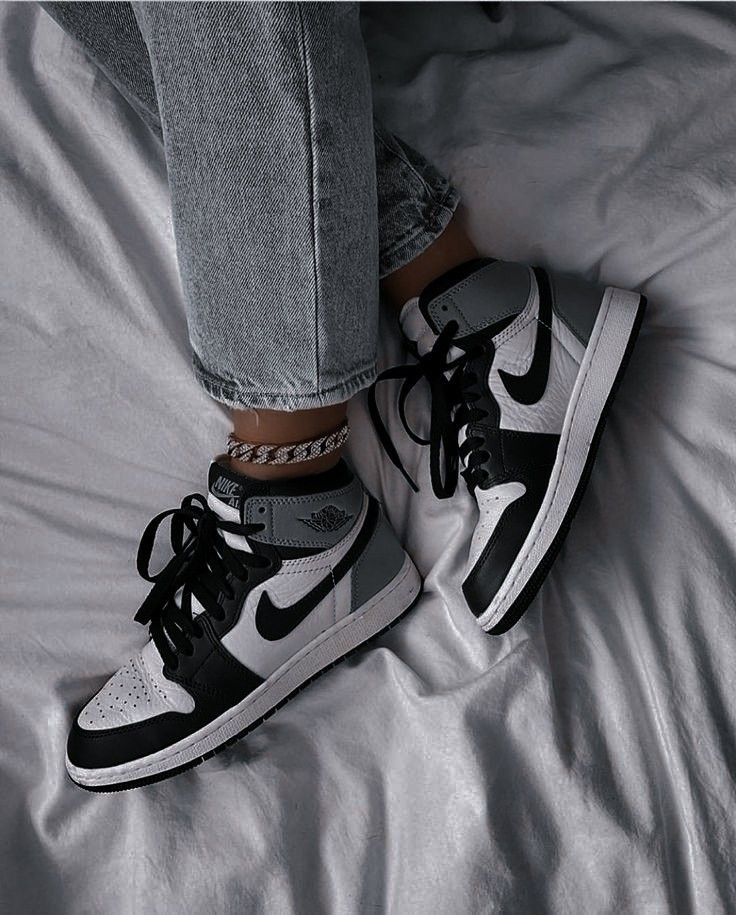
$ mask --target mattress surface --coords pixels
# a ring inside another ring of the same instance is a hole
[[[414,497],[379,449],[360,399],[353,405],[352,458],[426,576],[426,593],[414,612],[375,646],[333,670],[234,748],[169,782],[118,795],[90,795],[73,786],[63,770],[65,738],[74,711],[146,638],[131,619],[147,590],[133,568],[138,539],[149,518],[203,487],[207,462],[227,435],[227,415],[193,381],[160,148],[129,107],[52,21],[32,3],[0,4],[0,735],[0,905],[5,912],[185,913],[216,912],[340,913],[723,912],[734,910],[736,699],[735,523],[736,385],[736,11],[733,5],[631,4],[507,5],[501,23],[492,23],[479,4],[371,4],[365,16],[378,112],[388,125],[449,173],[461,190],[471,234],[486,254],[558,268],[646,293],[650,302],[644,328],[608,423],[587,493],[558,561],[525,618],[504,637],[488,638],[463,606],[458,592],[476,514],[467,492],[441,503],[431,495],[425,457],[391,424],[408,469],[419,476],[421,493]],[[382,362],[404,360],[392,318],[384,315]],[[381,394],[385,411],[396,393],[386,384]]]

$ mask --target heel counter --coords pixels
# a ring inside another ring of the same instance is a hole
[[[386,518],[381,506],[379,520],[373,535],[359,561],[353,566],[351,581],[351,612],[360,607],[389,583],[399,572],[404,562],[406,554]]]
[[[605,286],[582,279],[578,277],[554,271],[548,271],[553,301],[553,311],[583,345],[587,346],[605,291]]]

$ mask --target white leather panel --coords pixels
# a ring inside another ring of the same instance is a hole
[[[287,636],[277,641],[267,641],[260,636],[255,625],[255,611],[262,592],[267,590],[275,606],[288,606],[303,597],[327,575],[347,552],[362,527],[368,504],[366,499],[357,522],[347,536],[334,547],[313,556],[285,561],[277,575],[252,590],[249,594],[237,623],[222,639],[223,646],[244,665],[262,677],[266,677],[318,635],[350,612],[351,602],[350,572],[332,589],[324,600]]]
[[[430,328],[419,307],[419,298],[415,297],[407,301],[401,311],[399,320],[402,331],[406,338],[415,341],[419,354],[423,355],[431,349],[436,339],[436,335]]]
[[[554,314],[551,327],[552,335],[549,377],[546,390],[541,400],[533,405],[518,404],[508,393],[499,375],[499,369],[515,375],[523,375],[528,369],[533,357],[537,331],[537,319],[529,314],[520,316],[501,336],[505,338],[497,350],[490,373],[489,387],[499,405],[501,413],[500,427],[504,429],[559,434],[563,425],[565,415],[584,349],[563,323]]]

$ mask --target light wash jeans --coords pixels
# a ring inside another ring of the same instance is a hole
[[[196,376],[212,397],[231,406],[291,410],[341,403],[375,379],[378,320],[378,279],[412,260],[443,231],[457,206],[458,195],[445,177],[373,119],[368,65],[360,29],[357,3],[244,2],[74,3],[41,4],[83,47],[164,143],[180,269]]]

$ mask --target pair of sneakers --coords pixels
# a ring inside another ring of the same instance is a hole
[[[114,675],[77,715],[68,739],[66,765],[72,780],[89,790],[112,791],[148,784],[189,769],[250,731],[318,675],[396,623],[418,601],[421,577],[389,526],[382,509],[343,460],[326,473],[275,482],[261,482],[236,474],[222,457],[210,465],[208,495],[187,495],[180,507],[156,516],[142,535],[137,569],[153,586],[135,619],[150,629],[149,643]],[[461,475],[479,507],[463,587],[464,598],[483,629],[492,634],[505,632],[528,607],[560,547],[589,475],[606,414],[637,334],[645,303],[639,294],[599,286],[537,268],[492,260],[477,260],[451,271],[406,304],[399,319],[414,361],[383,373],[379,381],[401,380],[397,410],[411,440],[428,448],[432,487],[439,498],[451,497]],[[418,382],[427,382],[432,400],[427,430],[412,429],[407,416],[407,399]],[[148,567],[158,528],[169,521],[173,556],[161,572],[152,575]],[[377,409],[374,385],[368,400],[381,445],[415,489]]]

